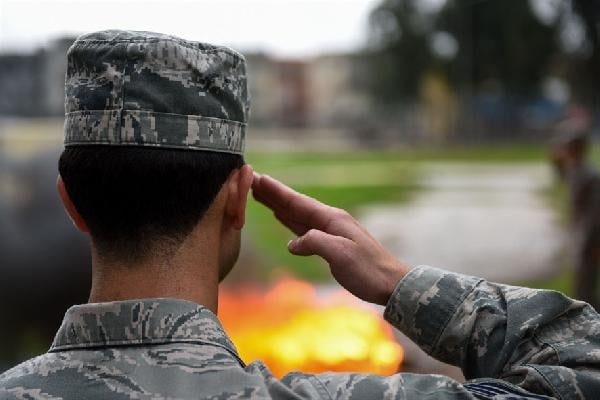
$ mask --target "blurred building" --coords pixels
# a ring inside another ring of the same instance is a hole
[[[248,61],[250,90],[252,101],[251,121],[253,125],[262,126],[305,127],[346,127],[365,115],[369,107],[369,98],[360,90],[359,65],[353,55],[327,55],[305,60],[279,60],[271,58],[263,53],[245,55]]]
[[[339,54],[341,55],[326,55],[315,58],[308,65],[308,85],[310,96],[310,103],[309,112],[311,125],[320,126],[334,126],[343,127],[354,126],[358,122],[365,119],[368,115],[370,104],[370,98],[361,88],[363,73],[362,65],[357,57],[353,55]]]
[[[52,42],[46,49],[40,49],[32,54],[0,54],[0,116],[58,116],[64,114],[64,79],[66,68],[66,53],[74,38],[63,38]]]
[[[279,83],[278,66],[273,60],[263,53],[246,54],[248,65],[248,73],[251,78],[248,83],[251,97],[251,110],[250,117],[252,124],[263,125],[261,126],[275,125],[280,122],[280,100],[282,96],[281,89]]]
[[[35,95],[39,93],[40,79],[38,55],[18,55],[4,55],[0,56],[0,115],[11,115],[28,116],[33,115],[39,111],[39,97]]]

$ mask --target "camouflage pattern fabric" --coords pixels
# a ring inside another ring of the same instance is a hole
[[[149,299],[75,306],[68,311],[53,344],[48,353],[28,361],[0,375],[0,399],[274,399],[434,399],[447,400],[470,399],[596,399],[600,393],[600,317],[588,304],[572,300],[557,292],[507,286],[428,267],[418,267],[405,276],[394,292],[384,312],[386,319],[409,336],[431,355],[461,367],[468,381],[463,384],[444,376],[401,373],[389,377],[347,373],[304,374],[292,373],[278,381],[261,362],[244,365],[214,314],[194,303],[172,299]]]
[[[185,40],[177,37],[157,33],[109,30],[83,35],[76,40],[67,53],[68,63],[65,84],[65,145],[130,145],[216,151],[238,154],[243,153],[246,127],[249,111],[245,58],[230,48]]]

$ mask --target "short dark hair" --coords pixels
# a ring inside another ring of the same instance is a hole
[[[202,151],[156,149],[144,147],[79,146],[64,148],[59,161],[59,171],[71,200],[88,226],[99,256],[108,260],[134,262],[143,259],[151,254],[164,253],[181,244],[200,220],[213,201],[231,172],[245,164],[242,156],[233,154]]]

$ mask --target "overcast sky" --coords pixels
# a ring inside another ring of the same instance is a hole
[[[365,45],[369,11],[381,0],[159,0],[0,0],[0,51],[28,51],[66,34],[75,34],[109,28],[158,31],[184,37],[188,39],[229,45],[243,51],[260,49],[280,57],[303,57],[328,52],[338,52],[356,49]]]

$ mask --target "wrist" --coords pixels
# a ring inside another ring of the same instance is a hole
[[[406,265],[396,260],[395,259],[393,263],[387,270],[387,275],[385,279],[380,298],[379,305],[386,306],[399,283],[410,270]]]

